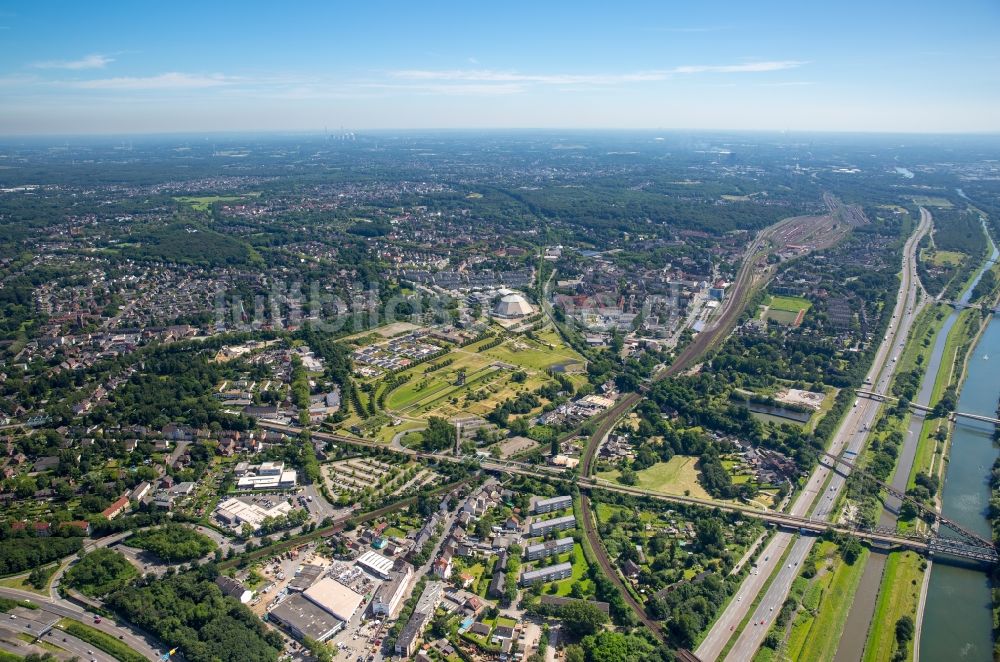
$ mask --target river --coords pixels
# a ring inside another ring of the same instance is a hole
[[[931,570],[920,642],[920,658],[929,662],[950,659],[989,662],[992,658],[992,601],[988,576],[981,571],[934,563]],[[987,423],[959,418],[954,427],[942,495],[944,515],[965,527],[988,538],[992,536],[990,524],[986,517],[990,497],[989,476],[998,452],[992,440],[993,426]],[[1000,357],[1000,318],[994,316],[970,353],[967,375],[959,396],[957,411],[994,417],[1000,392],[1000,371],[996,368]],[[992,257],[996,259],[998,250],[994,247]]]

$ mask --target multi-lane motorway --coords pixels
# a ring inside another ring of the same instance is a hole
[[[756,567],[742,584],[734,597],[696,651],[699,658],[706,661],[718,659],[733,635],[737,637],[725,660],[749,660],[761,644],[778,613],[815,540],[811,537],[795,537],[792,533],[777,532],[761,554]],[[916,272],[916,252],[919,241],[931,228],[931,216],[921,207],[921,220],[917,230],[904,245],[901,282],[888,334],[877,350],[867,381],[871,390],[883,393],[888,391],[896,359],[904,347],[912,324],[925,300]],[[814,470],[789,512],[799,516],[811,513],[814,517],[826,519],[830,516],[845,481],[844,476],[832,470],[833,461],[825,460]],[[835,455],[860,453],[880,407],[879,403],[862,398],[850,410],[832,440],[829,452]],[[772,582],[751,615],[749,610],[771,576]],[[750,619],[741,631],[736,632],[749,613]]]
[[[74,604],[65,600],[54,601],[30,592],[7,588],[0,588],[0,597],[21,601],[28,600],[38,606],[37,610],[26,611],[26,615],[40,622],[51,623],[63,618],[69,618],[104,632],[122,641],[125,645],[150,659],[157,659],[161,653],[157,650],[155,640],[148,641],[124,625],[120,625],[106,618],[99,623],[93,623],[93,616]],[[88,656],[84,659],[98,658],[96,649],[94,654]],[[8,619],[8,626],[14,624],[17,619]],[[59,635],[59,639],[65,637],[69,640],[69,636],[64,633]],[[36,630],[37,626],[33,625],[32,630]],[[87,649],[94,649],[90,644]],[[51,638],[55,635],[47,635]]]

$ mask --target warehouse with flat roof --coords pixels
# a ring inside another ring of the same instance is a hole
[[[364,597],[348,587],[329,577],[319,581],[302,593],[307,599],[339,619],[346,622],[350,620],[364,599]]]
[[[304,564],[296,573],[287,586],[287,589],[291,592],[303,592],[313,585],[325,571],[324,567],[313,564]]]
[[[334,616],[325,609],[307,599],[301,594],[294,594],[283,601],[268,613],[268,619],[276,622],[286,627],[295,638],[301,640],[307,637],[322,642],[333,636],[345,625],[345,621]]]

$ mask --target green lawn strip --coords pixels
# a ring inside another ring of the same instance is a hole
[[[48,597],[50,593],[49,589],[58,564],[51,564],[45,568],[52,571],[47,578],[45,586],[40,590],[28,582],[30,573],[25,573],[0,579],[0,586],[10,588],[31,592],[43,596]]]
[[[970,309],[961,312],[946,341],[939,369],[935,379],[930,399],[929,406],[933,406],[941,397],[949,386],[957,381],[961,373],[960,364],[964,364],[965,354],[960,355],[959,349],[968,346],[975,333],[968,325],[972,314],[979,314],[974,310]],[[938,442],[930,436],[944,420],[936,418],[925,418],[918,443],[916,454],[908,479],[907,488],[915,486],[915,477],[919,472],[929,472]]]
[[[589,566],[586,560],[581,544],[576,543],[569,558],[572,564],[572,573],[571,577],[563,580],[559,580],[556,584],[558,588],[556,595],[560,597],[568,597],[572,589],[572,585],[576,582],[582,582],[584,585],[584,595],[592,592],[589,582],[585,577],[587,577]],[[582,540],[586,536],[581,536]]]
[[[71,619],[63,618],[58,622],[58,626],[69,634],[82,640],[102,650],[123,662],[145,662],[146,658],[132,649],[116,638],[92,627]]]
[[[818,608],[808,617],[809,627],[802,627],[808,636],[804,638],[797,650],[789,649],[791,659],[806,662],[834,660],[838,644],[870,554],[866,547],[862,552],[853,565],[847,565],[838,555],[834,563],[834,571],[827,573],[829,580],[822,593]],[[798,623],[793,628],[793,636],[795,629],[800,627]]]
[[[0,597],[0,612],[7,613],[17,607],[22,607],[28,609],[35,610],[39,609],[39,606],[27,599],[14,600],[14,599]]]
[[[27,643],[36,645],[52,653],[60,653],[65,652],[63,649],[50,642],[40,639],[36,640],[36,635],[25,633],[18,633],[17,638]],[[0,662],[4,659],[0,658]],[[20,660],[24,658],[16,658]]]
[[[784,564],[794,545],[798,538],[797,533],[792,539],[782,554],[780,559],[774,570],[770,575],[754,599],[750,604],[745,616],[731,634],[729,639],[717,659],[725,659],[740,634],[749,623],[756,609],[767,593],[771,585],[775,580],[779,571]]]
[[[901,616],[908,615],[916,621],[916,612],[922,585],[923,559],[912,551],[890,553],[886,563],[881,583],[875,612],[868,635],[863,658],[863,662],[879,662],[891,660],[895,649],[895,624]]]

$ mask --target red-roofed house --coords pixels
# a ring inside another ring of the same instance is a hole
[[[80,531],[84,536],[89,536],[91,533],[91,527],[88,521],[81,520],[68,522],[64,526]]]
[[[123,512],[128,509],[130,503],[127,495],[121,497],[102,512],[101,515],[109,520],[113,519]]]

